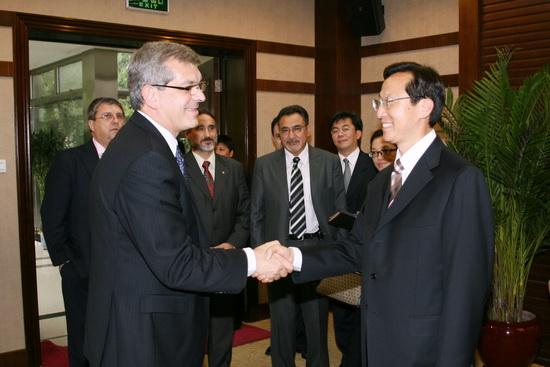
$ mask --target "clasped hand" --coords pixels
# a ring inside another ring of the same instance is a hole
[[[269,283],[286,276],[293,271],[293,254],[291,250],[281,245],[279,241],[271,241],[255,248],[254,252],[256,260],[256,271],[252,276],[264,283]]]

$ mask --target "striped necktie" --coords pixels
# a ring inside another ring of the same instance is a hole
[[[291,174],[290,191],[290,201],[289,205],[290,211],[290,232],[297,238],[302,238],[305,232],[306,228],[305,205],[302,175],[298,165],[300,158],[295,156],[293,159],[293,166]]]
[[[394,165],[394,169],[391,175],[391,179],[390,194],[391,194],[390,199],[388,206],[388,208],[392,205],[402,185],[402,172],[404,168],[401,163],[399,158],[398,160],[397,158]]]

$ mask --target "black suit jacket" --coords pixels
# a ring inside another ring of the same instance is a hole
[[[196,205],[199,217],[206,230],[209,246],[215,246],[226,241],[236,247],[242,248],[248,243],[249,235],[249,228],[250,198],[242,164],[233,159],[216,155],[215,170],[215,198],[211,199],[201,166],[200,168],[194,156],[191,152],[185,155],[186,171],[189,181],[189,188]]]
[[[199,230],[195,212],[182,175],[167,143],[155,127],[143,116],[136,112],[112,141],[97,167],[91,184],[90,197],[90,217],[92,237],[90,274],[85,352],[92,366],[201,366],[208,322],[207,296],[200,292],[238,292],[245,286],[247,270],[246,256],[243,251],[211,250]]]
[[[45,196],[41,208],[42,226],[49,254],[54,266],[58,266],[68,261],[72,262],[81,277],[88,277],[90,239],[89,216],[88,218],[89,187],[93,173],[99,159],[98,154],[92,140],[82,145],[60,152],[55,159],[46,177],[45,186]]]
[[[349,237],[335,246],[327,246],[321,249],[302,249],[303,257],[302,271],[293,276],[299,282],[354,271],[363,271],[362,317],[366,323],[368,365],[372,367],[395,366],[417,366],[465,367],[471,364],[478,338],[490,284],[493,255],[493,228],[490,198],[484,178],[479,170],[445,148],[440,140],[436,139],[417,163],[402,187],[391,207],[387,209],[391,166],[382,171],[369,185],[366,201],[368,205],[359,216]]]
[[[285,154],[284,148],[258,158],[255,164],[251,192],[251,241],[253,245],[259,245],[265,242],[273,240],[286,241],[289,233],[289,201]],[[338,157],[334,154],[309,146],[309,159],[311,192],[314,210],[322,232],[326,239],[333,239],[344,232],[328,224],[328,217],[337,211],[345,209],[345,196],[342,171]]]
[[[372,160],[367,154],[360,150],[358,158],[353,171],[346,195],[346,204],[348,212],[355,213],[359,212],[364,204],[367,191],[368,184],[376,175],[378,173],[372,162]]]

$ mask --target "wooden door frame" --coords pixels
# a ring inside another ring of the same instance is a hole
[[[164,40],[182,43],[195,48],[222,49],[242,53],[246,70],[246,142],[245,169],[250,170],[256,155],[256,42],[252,40],[207,35],[177,31],[85,20],[0,11],[0,19],[5,23],[11,23],[13,31],[14,102],[18,198],[18,210],[21,268],[26,357],[29,366],[40,366],[40,343],[34,241],[33,201],[30,152],[30,112],[29,55],[29,33],[36,31],[53,32],[63,37],[96,37],[117,40],[129,40],[140,42]],[[65,38],[59,42],[66,42]]]

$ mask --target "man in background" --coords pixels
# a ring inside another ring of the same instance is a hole
[[[363,205],[369,205],[365,201],[368,183],[374,178],[377,172],[369,156],[359,149],[362,136],[363,124],[361,118],[354,113],[343,111],[335,114],[329,122],[329,129],[333,143],[337,149],[343,174],[346,197],[346,207],[347,211],[354,214],[359,212]],[[331,309],[332,307],[336,343],[342,354],[341,367],[361,367],[361,321],[360,308],[330,299]]]
[[[212,114],[206,111],[200,111],[197,119],[199,124],[185,133],[192,147],[192,151],[185,156],[186,170],[189,180],[189,187],[191,195],[196,205],[198,216],[206,231],[207,242],[210,247],[231,250],[237,248],[242,248],[248,243],[249,235],[249,210],[250,198],[242,164],[232,159],[214,153],[218,136],[216,120]],[[234,327],[234,320],[237,314],[239,302],[239,295],[221,294],[212,294],[210,298],[210,320],[208,332],[208,367],[229,367],[231,362]]]
[[[342,173],[338,158],[333,154],[310,146],[306,143],[310,135],[308,129],[309,119],[307,111],[302,106],[295,105],[282,108],[277,117],[277,121],[281,143],[284,148],[261,157],[256,162],[252,181],[251,200],[251,244],[261,244],[268,240],[278,240],[294,246],[307,247],[320,243],[324,240],[334,240],[339,230],[328,224],[328,217],[336,211],[345,209],[345,200]],[[296,309],[300,307],[304,318],[307,340],[307,366],[328,366],[327,335],[327,321],[328,305],[326,299],[320,298],[316,292],[317,281],[295,286],[288,278],[268,286],[271,320],[271,357],[273,366],[294,366],[296,344]]]
[[[84,144],[64,151],[58,154],[49,171],[45,183],[45,195],[41,208],[43,230],[49,255],[54,266],[58,266],[62,282],[62,289],[65,311],[70,367],[88,366],[83,353],[84,337],[84,328],[88,290],[90,240],[89,213],[89,187],[93,172],[104,151],[126,121],[121,103],[112,98],[101,97],[93,100],[87,108],[87,121],[92,138]]]
[[[281,141],[279,132],[278,117],[277,115],[272,121],[271,124],[271,138],[273,146],[276,150],[281,148]]]

